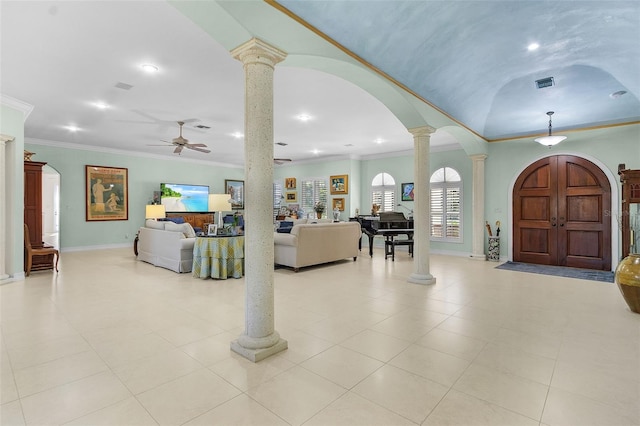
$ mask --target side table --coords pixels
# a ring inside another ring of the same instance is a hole
[[[194,246],[193,253],[192,276],[200,278],[206,278],[227,279],[228,277],[241,278],[244,273],[244,236],[205,236],[201,237],[197,237]]]

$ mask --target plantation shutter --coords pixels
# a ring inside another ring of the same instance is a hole
[[[274,221],[275,221],[282,203],[283,195],[283,187],[281,183],[273,183],[273,217]]]
[[[321,203],[325,206],[325,210],[322,216],[326,216],[327,208],[327,179],[306,179],[302,180],[301,193],[301,207],[306,214],[314,213],[314,207],[317,203]]]
[[[447,188],[445,200],[447,209],[446,220],[446,238],[460,238],[460,188]]]
[[[443,228],[444,199],[444,188],[431,188],[431,207],[430,211],[431,237],[442,238],[444,237]]]

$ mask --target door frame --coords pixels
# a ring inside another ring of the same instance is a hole
[[[513,189],[518,178],[528,166],[542,159],[555,156],[566,155],[576,156],[582,158],[591,162],[601,169],[606,176],[609,182],[611,190],[611,212],[617,212],[616,206],[620,206],[620,197],[618,183],[616,177],[606,165],[596,158],[586,154],[567,151],[554,152],[533,157],[517,169],[511,179],[508,189],[508,260],[513,262]],[[618,222],[616,217],[612,213],[611,228],[611,270],[614,271],[619,263],[619,241]]]

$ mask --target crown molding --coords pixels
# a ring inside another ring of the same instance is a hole
[[[0,104],[13,108],[22,112],[24,117],[24,121],[26,121],[28,117],[33,110],[34,106],[18,99],[2,94],[0,94]]]

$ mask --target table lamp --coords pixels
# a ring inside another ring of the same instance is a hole
[[[145,216],[146,219],[154,219],[156,220],[160,218],[165,218],[166,216],[165,206],[163,205],[146,205],[146,209]]]
[[[208,207],[210,212],[218,212],[218,219],[217,223],[219,227],[223,227],[222,216],[222,211],[231,211],[232,207],[230,201],[230,196],[227,194],[209,194],[209,198]]]

